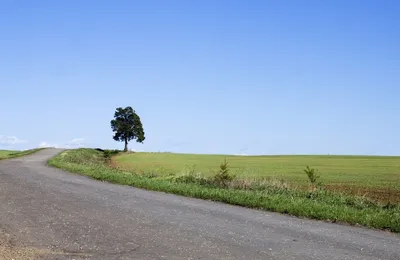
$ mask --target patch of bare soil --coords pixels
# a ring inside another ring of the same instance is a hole
[[[51,253],[49,252],[51,251],[34,248],[28,247],[24,247],[18,244],[17,242],[13,240],[9,234],[5,234],[4,232],[0,231],[0,259],[9,260],[36,260],[41,259],[41,256]]]
[[[343,192],[348,194],[360,196],[364,196],[376,201],[383,203],[387,203],[398,204],[400,203],[400,190],[396,189],[383,188],[379,187],[373,188],[375,187],[356,187],[341,185],[326,185],[327,190]]]
[[[84,253],[72,253],[38,248],[25,246],[20,243],[9,234],[5,233],[6,232],[0,230],[0,260],[33,260],[52,259],[56,257],[55,259],[60,259],[56,256],[65,256],[74,257],[69,259],[87,259],[92,255]]]

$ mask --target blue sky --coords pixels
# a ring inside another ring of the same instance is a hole
[[[400,36],[399,1],[174,1],[34,1],[0,0],[0,120],[0,149],[26,149],[45,144],[72,147],[82,145],[90,147],[122,148],[124,144],[113,141],[110,122],[117,106],[132,106],[141,117],[146,135],[144,144],[131,143],[129,147],[136,150],[199,153],[252,154],[361,154],[400,155]]]

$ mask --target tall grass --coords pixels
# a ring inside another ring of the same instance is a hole
[[[67,150],[48,161],[49,165],[69,171],[86,175],[95,179],[157,191],[161,191],[191,197],[217,201],[247,207],[278,212],[296,216],[335,222],[342,222],[374,228],[385,229],[395,232],[400,232],[400,207],[397,205],[386,207],[363,197],[352,196],[331,192],[321,189],[310,191],[299,190],[278,179],[266,178],[261,181],[254,179],[238,179],[229,175],[229,168],[224,168],[222,164],[216,173],[225,176],[217,180],[213,177],[203,175],[196,171],[194,167],[180,173],[160,176],[154,171],[137,174],[119,169],[109,167],[103,152],[89,149],[78,149],[76,150]]]

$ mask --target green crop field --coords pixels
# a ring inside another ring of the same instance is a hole
[[[33,149],[21,151],[7,150],[0,150],[0,160],[4,159],[8,159],[17,157],[31,154],[40,150],[42,150],[42,148],[37,148],[39,149]]]
[[[388,196],[392,196],[396,201],[400,201],[400,156],[315,156],[311,155],[301,156],[253,156],[209,155],[158,153],[130,153],[119,155],[113,158],[113,165],[137,173],[154,173],[161,176],[179,173],[188,169],[192,169],[205,175],[211,175],[226,158],[231,172],[235,173],[238,178],[253,178],[268,177],[280,179],[300,187],[306,186],[308,181],[307,177],[303,171],[307,165],[318,170],[321,180],[327,189],[342,191],[359,195],[365,195],[372,198],[385,200]]]
[[[17,151],[4,150],[0,150],[0,159],[2,158],[6,158],[11,154],[15,153]]]

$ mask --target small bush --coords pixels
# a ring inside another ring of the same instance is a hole
[[[213,178],[213,182],[217,185],[221,187],[228,187],[229,183],[235,178],[235,176],[229,172],[227,159],[226,161],[226,158],[223,163],[220,164],[220,167],[219,171],[214,174]]]
[[[308,177],[310,183],[313,190],[318,189],[316,188],[321,188],[322,184],[323,183],[317,180],[321,177],[317,174],[317,172],[314,168],[310,168],[308,165],[304,171]]]
[[[117,150],[103,150],[103,154],[106,161],[108,162],[110,161],[112,156],[116,155],[121,151]]]

